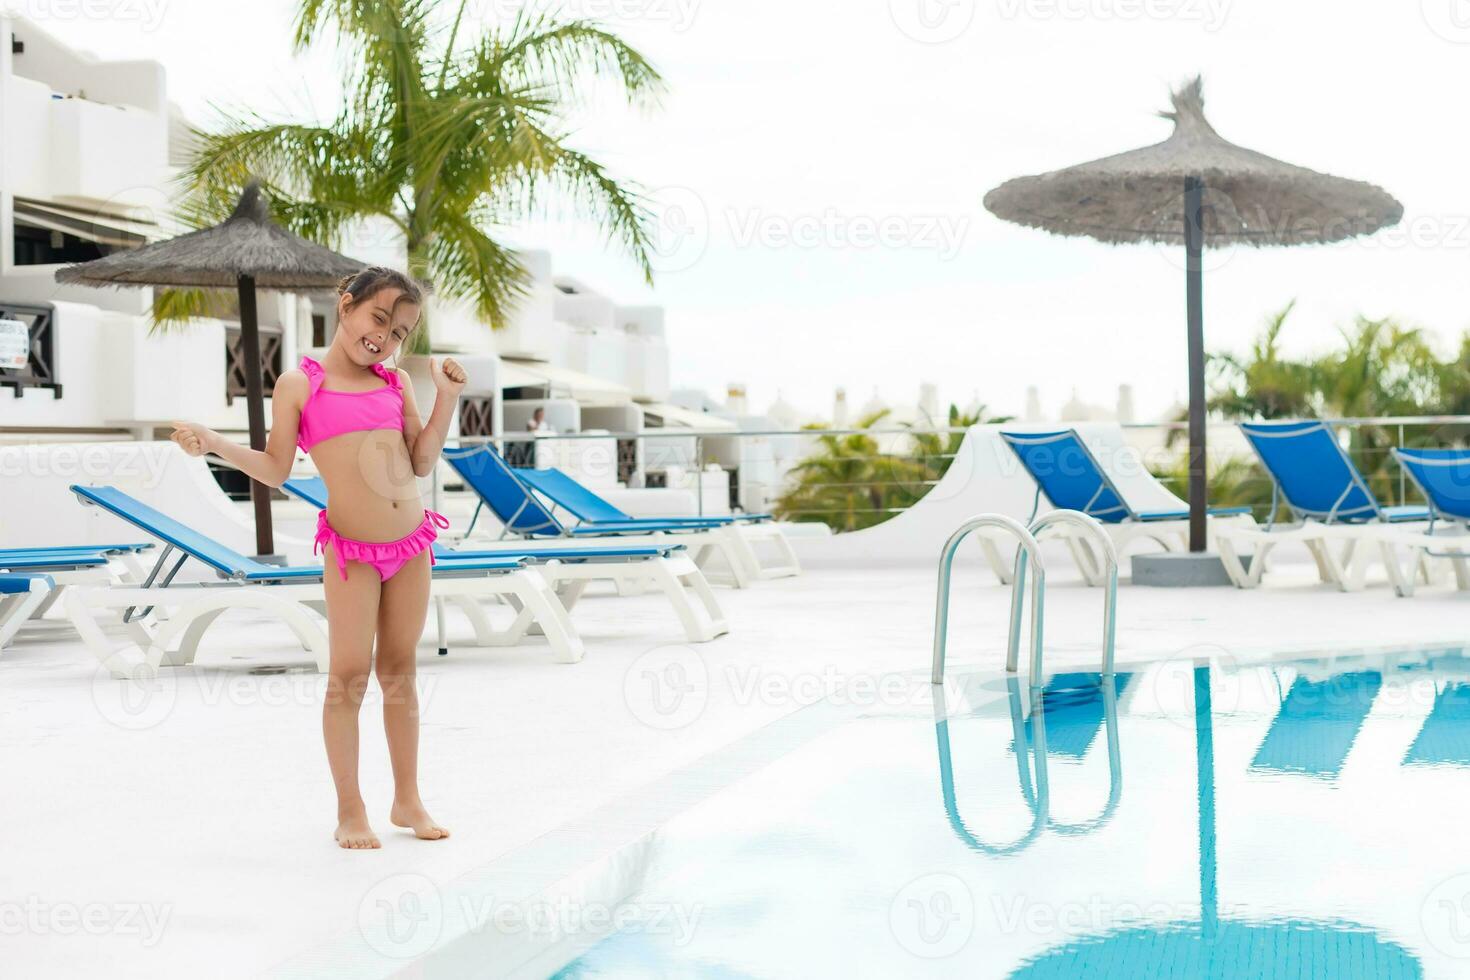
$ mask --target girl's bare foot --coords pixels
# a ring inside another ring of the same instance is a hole
[[[395,802],[390,813],[390,820],[396,826],[411,829],[419,839],[434,840],[450,837],[450,831],[434,822],[420,801],[412,802]]]
[[[334,836],[340,847],[347,849],[376,849],[381,847],[380,841],[370,826],[364,809],[352,814],[341,816]]]

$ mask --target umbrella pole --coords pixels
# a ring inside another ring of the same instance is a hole
[[[264,396],[254,276],[242,275],[237,279],[242,344],[244,348],[246,393],[250,445],[253,450],[264,451],[266,444],[263,400]],[[256,550],[258,555],[269,555],[274,553],[269,488],[252,479],[250,485],[256,531]]]
[[[1188,432],[1189,442],[1189,549],[1193,554],[1206,551],[1206,513],[1207,507],[1206,446],[1205,361],[1203,337],[1202,290],[1202,195],[1203,183],[1198,177],[1185,177],[1184,214],[1187,280],[1186,285],[1189,404]]]

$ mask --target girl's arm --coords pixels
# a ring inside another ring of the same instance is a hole
[[[400,370],[399,374],[404,392],[404,437],[409,451],[414,475],[421,478],[429,475],[442,450],[457,403],[459,395],[467,380],[467,375],[461,366],[451,358],[446,358],[441,366],[436,359],[430,358],[430,371],[436,390],[436,400],[429,419],[425,422],[420,420],[410,381],[406,373]]]
[[[257,451],[234,442],[208,427],[195,423],[174,421],[175,430],[170,437],[191,456],[201,456],[208,452],[218,455],[256,481],[268,486],[279,487],[289,476],[294,460],[301,410],[309,393],[309,381],[300,370],[290,370],[278,379],[272,394],[272,421],[265,450]]]

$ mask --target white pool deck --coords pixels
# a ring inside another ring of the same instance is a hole
[[[422,785],[431,811],[455,832],[447,842],[420,842],[386,824],[391,785],[381,728],[371,706],[363,710],[363,787],[385,845],[376,852],[342,852],[331,841],[334,805],[319,736],[320,680],[286,629],[245,615],[208,635],[195,666],[170,669],[145,693],[105,676],[74,635],[23,639],[0,655],[0,841],[0,973],[10,976],[187,977],[457,975],[417,961],[433,945],[389,948],[363,930],[384,899],[404,907],[404,883],[429,882],[443,894],[464,894],[482,880],[505,900],[532,895],[649,834],[660,819],[709,790],[698,779],[704,761],[723,752],[725,770],[745,764],[729,749],[824,694],[856,700],[920,687],[930,659],[934,569],[813,569],[801,577],[718,592],[733,626],[728,637],[689,647],[662,601],[652,596],[590,595],[574,614],[589,649],[580,665],[553,664],[540,639],[516,648],[460,649],[440,659],[427,636],[420,657],[423,710]],[[1470,642],[1470,595],[1439,586],[1402,600],[1380,581],[1349,595],[1314,583],[1306,565],[1284,565],[1255,591],[1120,589],[1118,663],[1213,654],[1242,660],[1291,653]],[[950,662],[955,669],[1000,666],[1009,594],[968,554],[956,577]],[[1101,593],[1055,573],[1048,599],[1047,667],[1096,666]],[[533,975],[545,967],[513,956],[503,964],[478,961],[476,976]],[[450,639],[469,633],[450,613]],[[288,673],[252,673],[252,669],[282,665]]]

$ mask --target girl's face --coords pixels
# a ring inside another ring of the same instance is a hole
[[[364,366],[382,362],[394,354],[417,323],[420,313],[419,305],[403,298],[403,292],[397,288],[385,286],[373,294],[354,301],[347,293],[339,299],[339,318],[335,342],[343,346],[350,359]]]

